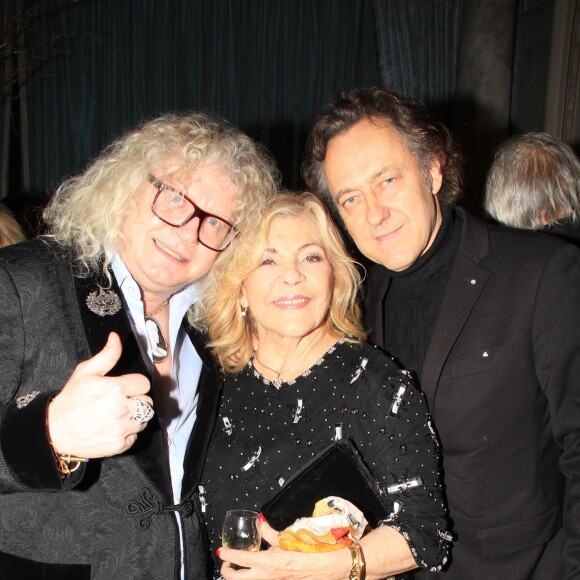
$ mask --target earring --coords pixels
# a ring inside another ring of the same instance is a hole
[[[249,307],[243,306],[241,308],[241,313],[242,317],[246,317],[247,316],[248,308]]]

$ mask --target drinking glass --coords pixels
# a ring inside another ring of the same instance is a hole
[[[261,537],[261,523],[258,512],[242,509],[235,509],[227,512],[225,518],[222,533],[222,543],[224,547],[232,549],[251,551],[257,551],[260,549]],[[233,569],[240,569],[240,565],[230,564]]]

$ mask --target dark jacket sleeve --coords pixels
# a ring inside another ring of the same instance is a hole
[[[0,260],[0,494],[24,490],[58,490],[68,488],[82,477],[83,467],[65,483],[60,477],[48,439],[46,424],[46,407],[56,392],[55,387],[50,385],[51,377],[44,375],[42,384],[33,385],[34,380],[27,383],[26,377],[31,371],[26,365],[26,344],[32,339],[26,335],[25,329],[29,324],[42,325],[41,319],[35,321],[35,306],[41,298],[49,298],[43,295],[42,284],[42,267],[39,261],[28,258],[18,261],[18,249],[14,249],[11,254],[3,251],[3,255],[15,256],[14,260]],[[29,359],[42,354],[38,351],[33,357],[28,351]],[[18,280],[13,276],[18,273]]]
[[[566,579],[578,578],[580,574],[580,251],[572,245],[558,248],[546,265],[539,281],[534,311],[533,344],[536,372],[542,388],[547,397],[554,437],[563,450],[560,460],[560,468],[566,479],[564,507],[563,514],[566,539],[563,561]]]

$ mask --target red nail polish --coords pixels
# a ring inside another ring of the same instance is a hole
[[[262,513],[259,513],[259,518],[262,522],[266,522],[266,519]]]

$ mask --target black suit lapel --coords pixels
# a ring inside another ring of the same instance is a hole
[[[108,376],[118,376],[131,373],[137,373],[146,376],[151,382],[151,375],[143,359],[128,316],[128,310],[119,287],[114,279],[109,291],[114,293],[120,301],[120,308],[117,312],[100,316],[95,312],[98,308],[88,306],[87,299],[100,291],[99,279],[90,278],[75,278],[75,286],[80,314],[89,348],[92,356],[98,353],[104,346],[110,333],[115,332],[120,336],[123,347],[123,352],[117,364],[108,374]],[[147,428],[138,435],[137,442],[125,454],[134,458],[145,473],[166,496],[169,503],[173,503],[169,466],[160,425],[155,415],[148,423]],[[106,285],[104,280],[100,280],[102,286]],[[153,397],[152,389],[148,394]]]
[[[139,373],[151,377],[143,360],[128,317],[128,311],[121,292],[114,278],[111,288],[104,292],[109,292],[119,300],[120,306],[116,313],[100,315],[94,311],[98,308],[88,306],[87,301],[100,292],[99,280],[94,278],[75,278],[75,282],[78,304],[85,333],[92,357],[98,353],[104,346],[110,333],[115,332],[120,336],[123,347],[123,353],[117,364],[107,375],[112,376],[118,376],[130,373]],[[105,284],[105,280],[100,280],[101,284]]]
[[[188,334],[203,363],[198,386],[199,395],[196,421],[187,448],[184,461],[184,474],[182,486],[182,498],[188,497],[200,478],[205,460],[208,444],[214,428],[221,389],[221,382],[219,378],[215,360],[211,352],[206,346],[207,337],[203,335],[184,322],[187,326]]]
[[[486,226],[481,222],[470,217],[458,207],[457,211],[463,222],[462,235],[459,251],[455,260],[447,287],[435,325],[423,367],[421,386],[427,397],[430,408],[434,413],[437,390],[441,373],[449,354],[466,323],[490,275],[490,271],[478,263],[489,251],[489,243]]]
[[[427,397],[430,407],[434,412],[436,394],[440,375],[447,358],[466,322],[489,276],[489,271],[459,255],[456,260],[437,319],[425,360],[421,386]]]

